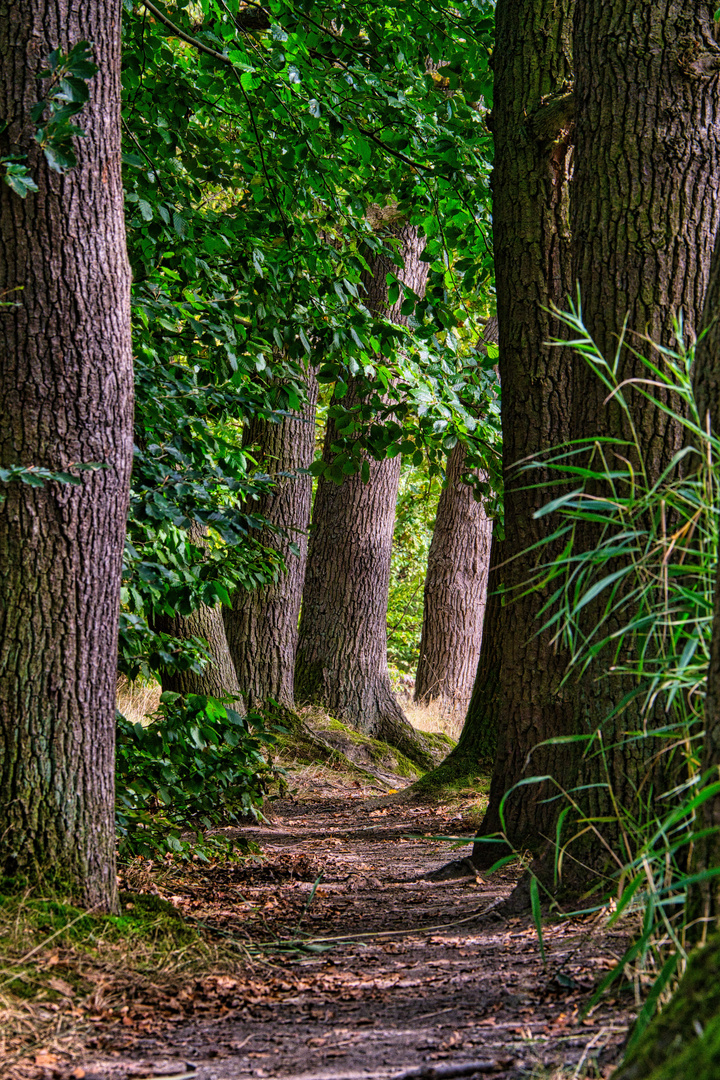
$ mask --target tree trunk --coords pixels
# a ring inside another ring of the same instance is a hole
[[[570,418],[568,361],[561,351],[545,344],[561,331],[547,310],[552,303],[561,305],[570,290],[569,191],[571,119],[564,92],[571,73],[569,47],[571,0],[534,0],[523,3],[501,0],[497,3],[493,127],[495,139],[494,224],[504,464],[505,476],[505,540],[492,540],[491,564],[490,591],[503,587],[503,596],[492,596],[487,609],[478,671],[464,731],[457,748],[439,771],[438,780],[477,774],[479,758],[485,759],[498,738],[489,805],[481,831],[491,833],[500,830],[499,806],[504,793],[526,773],[528,750],[553,731],[550,723],[558,709],[566,709],[570,720],[570,706],[559,687],[565,665],[543,637],[536,637],[537,617],[547,597],[536,592],[514,598],[514,593],[531,575],[540,556],[527,551],[547,534],[548,518],[533,519],[534,512],[548,500],[550,487],[527,489],[527,479],[514,468],[518,461],[567,439]],[[510,800],[507,819],[512,840],[521,848],[539,845],[534,806],[544,793],[525,787],[521,798]],[[473,856],[480,866],[496,859],[495,845],[477,844]],[[537,471],[532,482],[548,485],[551,478]]]
[[[497,589],[498,565],[502,560],[502,545],[493,535],[490,551],[488,578],[488,590],[483,635],[476,674],[465,722],[457,745],[439,766],[418,782],[419,789],[430,789],[454,785],[461,781],[470,783],[486,776],[491,769],[497,752],[498,738],[497,722],[500,706],[499,702],[502,640],[498,630],[502,607],[502,597]],[[474,848],[473,859],[480,865],[485,865],[485,855],[489,849],[487,844]]]
[[[153,630],[185,641],[191,638],[199,638],[206,642],[210,659],[199,673],[192,670],[161,672],[161,683],[163,692],[169,691],[182,694],[195,694],[211,697],[239,696],[240,690],[236,674],[228,647],[221,604],[210,606],[204,604],[187,616],[154,615],[151,621]],[[204,537],[207,529],[194,521],[188,529],[189,540],[198,547],[205,547]]]
[[[471,693],[481,645],[493,520],[487,518],[482,502],[475,499],[472,487],[462,480],[467,452],[459,441],[449,456],[446,471],[446,484],[440,496],[430,549],[424,591],[423,621],[414,697],[416,702],[429,703],[437,700],[444,709],[453,712],[465,710]]]
[[[281,532],[264,530],[261,541],[282,556],[286,568],[276,582],[253,591],[238,589],[233,596],[233,607],[223,612],[228,643],[240,684],[249,708],[256,708],[271,698],[288,707],[294,705],[294,669],[298,635],[298,624],[307,559],[308,542],[307,537],[312,497],[312,479],[309,473],[297,473],[310,468],[314,458],[315,422],[318,388],[314,372],[310,368],[307,380],[307,402],[301,414],[290,416],[278,424],[255,418],[250,424],[246,445],[259,446],[258,465],[276,479],[275,488],[253,505],[253,511]],[[292,551],[291,546],[299,548],[299,554]]]
[[[586,321],[602,349],[613,351],[627,311],[636,330],[650,329],[665,344],[672,338],[672,313],[682,303],[687,327],[695,326],[707,276],[709,247],[717,212],[717,199],[705,199],[717,169],[714,86],[686,69],[699,61],[682,32],[690,31],[698,43],[710,42],[711,12],[689,2],[662,8],[655,4],[575,0],[575,62],[576,170],[572,183],[574,278],[579,279]],[[578,755],[565,745],[533,749],[543,739],[595,730],[627,688],[604,680],[550,689],[542,708],[533,661],[525,669],[534,684],[514,689],[506,677],[507,630],[503,640],[501,744],[484,831],[500,828],[499,803],[508,786],[529,775],[553,775],[566,786],[598,780],[587,765],[578,775]],[[505,804],[505,823],[513,845],[539,850],[544,839],[553,836],[559,803],[543,801],[550,791],[543,785],[522,789]],[[571,432],[578,438],[596,432],[622,438],[625,433],[617,411],[603,408],[604,390],[581,361],[573,360]],[[646,443],[651,474],[669,460],[678,443],[678,428],[643,403],[636,411],[637,425]],[[611,754],[611,771],[618,776],[618,795],[626,772],[630,786],[642,765],[627,747]],[[503,377],[503,407],[509,417],[513,406]],[[507,503],[509,533],[515,514]],[[538,637],[538,646],[547,657],[547,643]],[[637,373],[626,360],[625,377]],[[545,438],[546,448],[560,441],[557,437]],[[549,402],[556,391],[550,386],[544,392]],[[499,302],[506,286],[498,279]],[[594,793],[599,806],[604,797],[597,788]],[[498,35],[503,24],[498,7]],[[542,112],[532,120],[537,130]],[[511,747],[510,761],[502,746]]]
[[[25,151],[39,190],[23,201],[0,181],[0,300],[0,401],[0,467],[19,465],[71,472],[74,463],[99,462],[105,467],[82,475],[79,487],[56,481],[36,488],[17,482],[6,485],[0,516],[0,874],[27,876],[32,881],[53,880],[92,907],[117,910],[114,846],[114,731],[119,593],[132,452],[132,374],[129,291],[120,166],[120,1],[23,0],[23,4],[4,5],[0,17],[0,114],[10,125],[0,139],[0,154]],[[86,137],[74,139],[79,165],[63,176],[50,172],[35,141],[30,111],[40,94],[38,76],[56,46],[64,50],[84,39],[90,41],[99,71],[89,83],[90,101],[78,118]]]
[[[642,0],[576,0],[574,30],[576,87],[576,164],[571,203],[575,277],[579,285],[586,326],[605,357],[614,355],[625,317],[632,332],[649,334],[660,345],[674,344],[674,317],[682,310],[686,332],[692,335],[700,323],[720,210],[720,108],[716,78],[703,73],[701,53],[709,48],[717,59],[711,7],[686,0],[669,4]],[[641,696],[617,712],[618,704],[637,687],[637,680],[606,672],[613,660],[610,648],[594,658],[592,675],[574,683],[575,716],[570,727],[559,716],[553,735],[601,732],[605,754],[586,754],[575,777],[561,777],[565,786],[580,785],[582,814],[603,821],[601,832],[610,846],[627,856],[614,806],[635,807],[641,785],[659,795],[673,785],[670,756],[657,756],[657,742],[628,739],[625,732],[664,726],[668,720],[659,703],[655,717],[643,713]],[[584,363],[573,364],[573,438],[595,435],[618,440],[631,438],[629,422],[615,401],[605,405],[607,389]],[[627,385],[624,390],[651,484],[659,478],[683,443],[684,427]],[[588,864],[616,866],[590,831],[582,842],[569,850],[583,865],[566,859],[565,889],[586,888]],[[620,360],[620,379],[647,378],[647,370],[627,347]],[[602,526],[585,522],[576,535],[576,550],[592,550],[600,541]],[[587,631],[598,623],[608,598],[604,593],[583,607],[583,629]],[[559,805],[556,801],[537,808],[538,830],[552,836]],[[543,751],[535,756],[534,769],[548,772]],[[680,411],[682,402],[668,402]]]
[[[466,710],[476,676],[484,622],[493,525],[470,487],[461,480],[465,471],[466,451],[462,443],[458,443],[449,456],[446,472],[446,484],[440,496],[429,554],[424,593],[424,608],[419,659],[415,682],[414,701],[427,703],[439,699],[443,707],[453,711]],[[486,343],[498,344],[498,319],[494,317],[488,321],[478,345],[478,350],[487,355]]]
[[[696,348],[694,378],[696,399],[701,420],[708,425],[716,436],[720,429],[720,232],[718,232],[702,322],[705,333]],[[702,771],[708,782],[717,782],[720,777],[720,562],[716,574],[711,646],[704,705],[705,735],[703,748]],[[700,872],[720,866],[720,796],[705,801],[700,812],[700,824],[702,828],[716,830],[696,844],[693,871]],[[702,920],[695,929],[695,938],[704,937],[714,921],[716,927],[720,924],[720,879],[714,877],[696,885],[689,906],[692,918]]]
[[[392,538],[400,470],[399,456],[378,462],[368,458],[370,480],[364,484],[359,473],[346,477],[340,486],[322,477],[318,484],[313,513],[307,573],[300,626],[295,679],[297,700],[317,702],[357,729],[392,744],[424,768],[433,763],[422,736],[411,727],[393,696],[387,665],[387,611]],[[421,249],[416,227],[405,225],[392,228],[401,245],[402,271],[384,255],[370,258],[371,273],[364,280],[369,308],[398,324],[405,321],[400,312],[402,300],[389,306],[386,274],[394,274],[422,297],[429,267],[419,259]],[[325,453],[329,459],[337,435],[331,419],[326,432]]]

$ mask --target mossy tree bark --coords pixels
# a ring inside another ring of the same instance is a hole
[[[209,659],[200,673],[191,670],[161,672],[162,690],[176,693],[220,697],[228,695],[239,696],[240,689],[228,646],[221,604],[210,606],[204,604],[187,616],[177,615],[173,617],[162,614],[153,616],[151,623],[155,631],[167,634],[182,641],[197,637],[206,643]],[[196,546],[202,548],[206,545],[206,528],[198,523],[192,523],[188,530],[189,539]]]
[[[364,484],[359,473],[346,477],[340,486],[322,477],[318,484],[313,512],[309,554],[300,625],[295,678],[296,699],[321,704],[346,723],[401,750],[408,758],[426,768],[433,762],[421,735],[413,730],[396,701],[390,683],[387,665],[387,610],[392,539],[401,460],[397,457],[378,461],[368,458],[369,480]],[[401,300],[389,305],[386,274],[393,273],[419,296],[423,296],[429,266],[420,261],[421,243],[415,227],[401,223],[392,227],[392,234],[398,239],[402,270],[386,256],[377,255],[368,260],[371,270],[364,278],[368,306],[376,313],[401,324]],[[329,461],[337,435],[331,419],[326,430],[325,455]]]
[[[673,996],[634,1044],[613,1075],[613,1080],[715,1080],[720,1068],[720,938],[715,934],[703,948],[690,955],[687,968]]]
[[[314,371],[309,369],[306,380],[307,400],[302,412],[289,416],[277,423],[258,418],[251,422],[245,441],[247,446],[255,448],[259,468],[275,479],[275,487],[251,506],[252,512],[265,519],[273,528],[264,530],[260,541],[281,555],[286,568],[274,583],[253,591],[239,589],[234,593],[232,608],[223,612],[229,648],[248,708],[255,708],[272,699],[291,709],[294,703],[294,671],[298,634],[298,625],[307,558],[309,526],[312,496],[312,479],[308,471],[314,459],[316,413],[318,386]]]
[[[23,200],[0,182],[0,344],[0,463],[67,471],[76,463],[102,462],[103,469],[82,475],[79,487],[55,481],[36,488],[17,482],[6,486],[0,513],[0,873],[61,882],[90,907],[117,909],[114,845],[114,734],[119,591],[132,455],[132,367],[130,333],[129,287],[120,168],[120,1],[23,0],[21,4],[4,5],[0,17],[0,116],[10,124],[0,138],[0,153],[25,152],[39,191]],[[78,166],[62,176],[50,171],[36,142],[30,112],[40,94],[38,76],[53,48],[68,48],[82,39],[90,41],[99,70],[89,84],[90,101],[78,118],[87,135],[76,140]]]
[[[480,649],[485,608],[493,521],[487,517],[482,502],[475,498],[473,488],[463,481],[466,458],[465,446],[459,441],[449,455],[446,468],[446,484],[440,496],[430,549],[424,591],[423,621],[414,696],[415,701],[427,704],[437,701],[443,709],[453,712],[466,709],[475,677]]]
[[[705,332],[696,349],[694,377],[696,398],[701,419],[716,435],[720,430],[720,232],[718,232],[705,304],[702,327]],[[710,657],[704,706],[705,732],[702,763],[702,771],[711,783],[720,780],[720,564],[716,576]],[[700,872],[720,866],[720,796],[705,801],[701,809],[701,823],[703,828],[715,830],[696,844],[694,871]],[[720,923],[720,879],[715,877],[697,883],[691,896],[689,908],[693,919],[699,920],[694,932],[696,940],[704,935],[714,922],[716,929]]]

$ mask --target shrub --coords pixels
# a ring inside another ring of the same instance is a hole
[[[227,839],[205,836],[208,830],[257,816],[273,770],[262,751],[274,743],[274,737],[260,714],[240,715],[228,700],[194,695],[183,696],[169,692],[162,695],[159,708],[147,727],[118,716],[116,781],[117,791],[117,822],[121,857],[152,856],[167,852],[204,855],[207,850],[228,849]],[[194,842],[182,837],[190,831],[196,834]]]

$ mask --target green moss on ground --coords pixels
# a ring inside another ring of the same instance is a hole
[[[296,766],[326,766],[336,776],[346,775],[352,780],[374,781],[389,787],[415,782],[422,774],[422,770],[394,746],[369,736],[347,725],[318,707],[308,707],[297,712],[283,708],[281,716],[272,717],[283,729],[278,736],[276,762],[291,771]],[[439,760],[454,747],[453,740],[444,734],[420,732],[431,754]]]
[[[685,973],[672,999],[651,1023],[613,1076],[613,1080],[717,1080],[720,1075],[720,934],[710,939],[707,945],[692,955]]]
[[[488,791],[492,769],[492,762],[480,760],[472,750],[464,751],[459,746],[451,747],[447,756],[436,768],[426,773],[415,782],[414,789],[418,794],[438,794],[445,790],[456,792],[470,790],[484,793]]]
[[[62,897],[36,896],[25,891],[19,892],[7,884],[0,896],[0,967],[3,973],[0,982],[0,1005],[13,1000],[58,1002],[75,993],[87,993],[95,981],[94,969],[113,967],[113,957],[119,971],[145,971],[166,966],[180,949],[186,957],[196,946],[198,958],[207,956],[207,944],[196,927],[186,921],[171,904],[154,895],[122,893],[120,915],[93,914],[76,907]]]
[[[313,729],[319,733],[340,753],[349,760],[352,765],[381,771],[396,777],[413,781],[421,775],[421,770],[400,751],[386,743],[366,735],[319,710],[314,710],[305,720]]]

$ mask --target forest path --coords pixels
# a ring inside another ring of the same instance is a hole
[[[421,876],[471,848],[453,852],[440,835],[469,831],[457,806],[402,805],[345,791],[345,795],[274,803],[271,823],[251,830],[266,858],[254,866],[198,870],[196,879],[179,884],[171,902],[183,912],[246,941],[251,956],[244,970],[198,979],[193,1009],[183,1008],[183,993],[174,998],[176,1013],[161,1030],[131,1003],[123,1026],[105,1030],[100,1058],[74,1059],[86,1076],[143,1077],[186,1072],[199,1080],[242,1080],[253,1077],[336,1080],[469,1076],[514,1078],[547,1076],[542,1067],[565,1066],[562,1076],[579,1076],[607,1076],[627,1026],[628,999],[603,1004],[585,1021],[580,1016],[591,989],[625,949],[624,935],[578,921],[546,928],[547,967],[544,971],[535,931],[529,919],[503,919],[486,911],[510,891],[515,873],[502,871],[484,882],[471,876],[461,881],[431,882]],[[293,940],[305,938],[304,951],[253,951],[252,941]],[[598,1068],[586,1071],[585,1064],[599,1055]],[[351,934],[355,940],[318,941]]]

